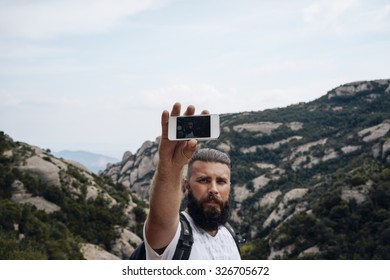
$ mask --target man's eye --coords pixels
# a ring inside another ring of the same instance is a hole
[[[208,178],[203,178],[199,179],[199,182],[202,183],[208,183],[209,179],[208,181]]]

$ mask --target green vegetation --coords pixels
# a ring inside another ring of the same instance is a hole
[[[17,167],[15,152],[18,159],[23,158],[23,153],[19,153],[17,145],[8,139],[2,132],[0,138],[0,259],[83,259],[79,246],[80,242],[86,242],[96,244],[109,251],[117,236],[114,226],[126,226],[127,222],[123,214],[123,210],[129,202],[129,192],[121,185],[115,185],[103,178],[99,178],[100,187],[102,191],[96,199],[86,199],[86,190],[89,180],[76,168],[70,165],[66,173],[73,180],[72,187],[80,190],[80,196],[75,196],[65,183],[62,187],[51,186],[43,184],[38,180],[20,171]],[[13,185],[17,180],[34,196],[40,196],[60,207],[61,211],[47,213],[29,204],[18,204],[11,199]],[[109,201],[102,196],[104,190],[119,202],[115,206],[109,207]],[[13,156],[7,156],[3,153],[13,150]],[[30,155],[31,151],[23,150],[26,154]],[[142,215],[143,211],[138,211],[138,215]]]

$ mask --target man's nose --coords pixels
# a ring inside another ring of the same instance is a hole
[[[215,180],[212,180],[209,185],[209,192],[216,194],[218,193],[218,191],[217,184]]]

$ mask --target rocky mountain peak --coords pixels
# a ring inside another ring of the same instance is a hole
[[[348,97],[357,95],[360,93],[371,92],[369,97],[374,98],[378,97],[378,94],[386,93],[390,93],[390,84],[388,79],[384,79],[382,80],[366,81],[354,82],[343,85],[338,87],[331,91],[327,95],[328,99],[331,99],[335,97]],[[382,90],[377,92],[376,93],[374,89],[378,88],[378,85]]]

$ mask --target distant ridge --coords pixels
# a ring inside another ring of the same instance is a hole
[[[70,160],[78,162],[82,164],[91,171],[97,174],[106,168],[108,163],[114,163],[119,161],[119,159],[112,157],[100,154],[98,154],[86,151],[77,151],[64,150],[57,152],[52,153],[57,157],[63,158],[67,160]]]

